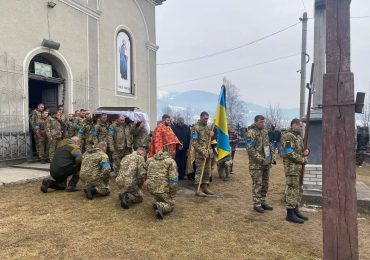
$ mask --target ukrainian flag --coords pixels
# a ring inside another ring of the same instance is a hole
[[[215,127],[217,127],[217,140],[218,160],[219,160],[230,154],[231,148],[230,148],[228,131],[228,127],[226,111],[226,89],[224,85],[222,85],[217,110],[214,121],[215,123]]]

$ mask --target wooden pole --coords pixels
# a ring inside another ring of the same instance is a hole
[[[355,133],[354,78],[350,68],[350,0],[326,0],[326,73],[324,77],[323,102],[323,259],[359,259],[358,244],[357,211],[355,152]]]
[[[199,194],[201,183],[202,185],[202,180],[204,173],[206,162],[208,158],[205,158],[202,165],[202,169],[199,182],[198,185],[196,194]],[[211,134],[210,136],[207,148],[207,153],[209,153],[212,137]],[[213,123],[212,125],[211,132],[215,131],[214,130],[214,128],[215,124]]]
[[[302,23],[302,36],[301,65],[301,69],[300,74],[301,72],[300,85],[300,116],[301,120],[304,117],[305,113],[305,95],[306,75],[306,58],[307,52],[306,54],[307,48],[307,14],[305,11],[301,19]]]

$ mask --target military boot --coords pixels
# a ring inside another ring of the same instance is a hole
[[[154,205],[153,203],[153,209],[155,210],[155,214],[158,220],[159,219],[163,219],[164,217],[163,210],[159,203],[157,201]]]
[[[254,206],[253,209],[259,213],[264,213],[265,210],[264,210],[262,206],[258,205],[259,206]]]
[[[295,215],[300,218],[306,221],[308,220],[308,217],[305,216],[301,214],[301,212],[299,210],[298,205],[294,210]]]
[[[295,215],[295,210],[294,208],[292,209],[287,209],[287,213],[286,220],[290,222],[302,224],[304,223],[304,220]]]
[[[42,182],[40,189],[43,193],[47,193],[48,189],[50,185],[51,184],[49,179],[44,179]]]
[[[272,211],[273,209],[274,208],[266,203],[262,203],[262,208],[265,210]]]
[[[90,186],[89,186],[84,189],[85,195],[87,199],[92,200],[94,195],[98,193],[97,192],[95,188]]]
[[[121,207],[125,209],[129,209],[128,196],[129,195],[125,192],[121,193],[120,192],[119,196]]]
[[[214,195],[214,193],[208,189],[208,185],[206,184],[201,184],[201,188],[203,192],[204,193],[208,195]]]
[[[198,183],[195,187],[196,192],[195,195],[200,197],[204,197],[208,196],[204,193],[203,192],[201,188],[198,193],[197,189],[198,191]]]

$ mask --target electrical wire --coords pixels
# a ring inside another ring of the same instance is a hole
[[[234,69],[219,73],[209,75],[200,77],[193,79],[185,81],[174,83],[163,85],[158,86],[159,88],[164,87],[174,86],[201,80],[204,79],[215,77],[220,75],[224,75],[224,74],[247,69],[252,68],[266,64],[275,62],[277,61],[286,59],[300,55],[302,54],[300,53],[295,53],[297,54],[293,54],[276,58],[263,62],[258,63]]]
[[[298,22],[293,24],[289,26],[279,30],[273,33],[269,34],[257,39],[247,43],[245,43],[241,45],[227,49],[219,51],[209,54],[202,56],[187,59],[174,61],[170,62],[156,64],[159,66],[169,65],[176,64],[184,63],[203,59],[219,55],[239,49],[259,42],[266,39],[283,32],[291,28],[296,26],[302,22],[300,21]]]

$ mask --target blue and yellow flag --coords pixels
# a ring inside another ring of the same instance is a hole
[[[231,149],[230,147],[228,131],[228,127],[226,109],[226,89],[224,85],[222,85],[217,110],[214,121],[215,123],[215,127],[217,127],[217,140],[218,160],[219,160],[230,154]]]

